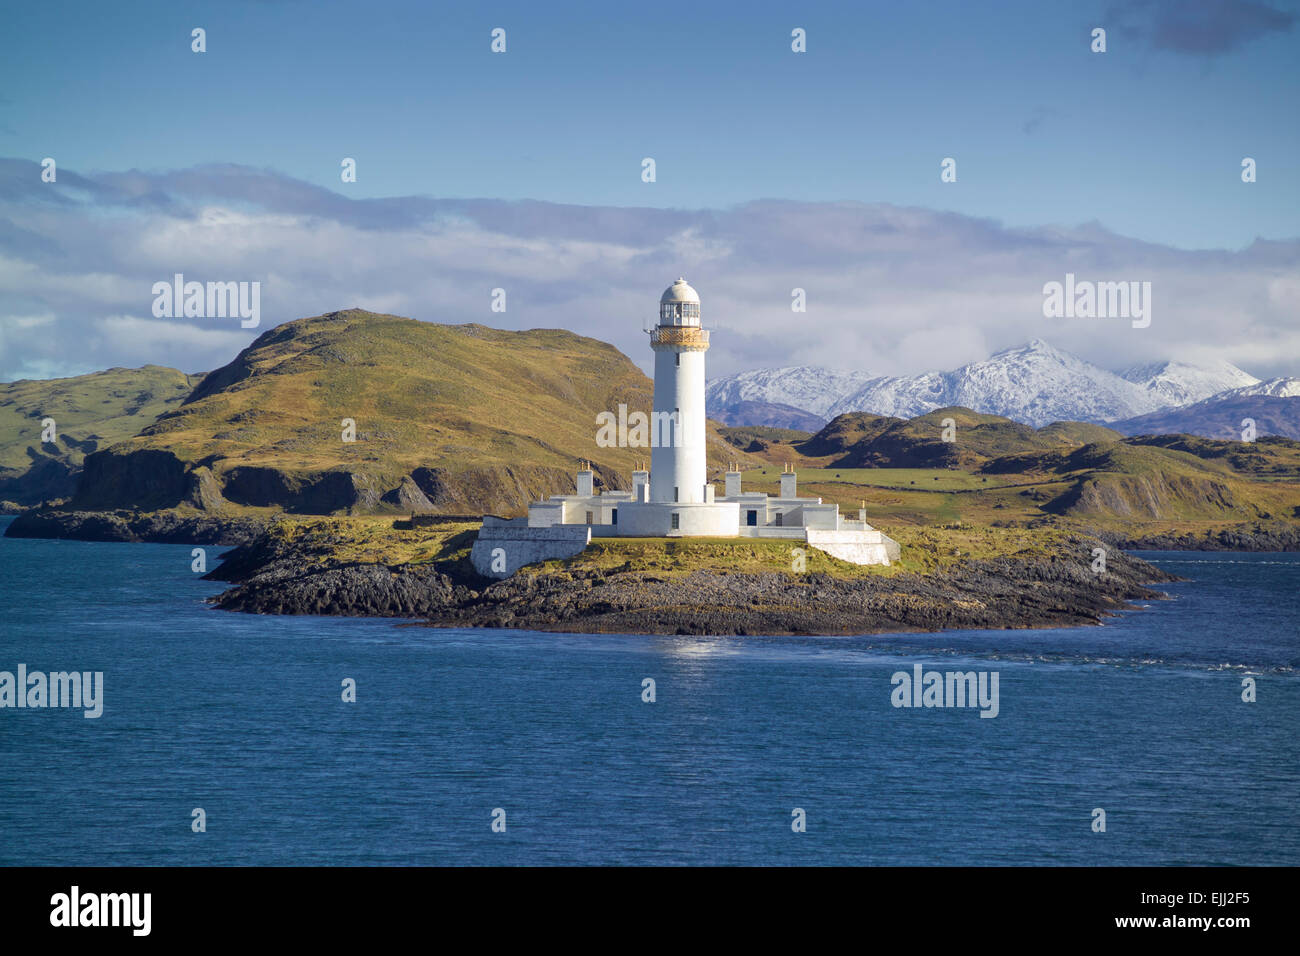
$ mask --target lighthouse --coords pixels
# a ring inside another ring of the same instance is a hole
[[[695,289],[679,276],[661,295],[658,324],[650,330],[650,344],[655,356],[654,375],[650,485],[649,501],[659,503],[704,503],[706,498],[707,465],[706,461],[705,354],[709,347],[709,332],[701,328],[700,299]]]
[[[676,279],[660,297],[658,323],[648,330],[655,361],[649,432],[651,470],[646,474],[643,458],[635,458],[628,485],[614,488],[609,466],[583,456],[572,494],[555,494],[529,505],[527,516],[507,517],[486,514],[469,559],[479,574],[492,578],[508,577],[522,566],[578,554],[595,538],[697,537],[702,538],[758,538],[805,544],[855,564],[889,564],[900,556],[897,542],[867,524],[865,504],[855,519],[840,515],[838,505],[814,496],[798,496],[794,467],[783,467],[777,495],[742,488],[742,466],[760,470],[760,479],[767,478],[761,462],[734,460],[723,474],[725,492],[720,497],[710,480],[706,455],[705,354],[709,348],[709,332],[701,327],[700,296],[683,277]],[[616,417],[612,408],[596,414],[597,455],[610,446],[599,441]],[[640,451],[648,441],[641,426],[638,441],[624,423],[617,429],[620,444],[626,433],[629,448]],[[619,404],[618,420],[622,421],[628,407]],[[607,487],[597,490],[597,473]],[[645,413],[639,408],[632,413],[644,419]]]

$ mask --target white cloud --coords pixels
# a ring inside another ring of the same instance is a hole
[[[234,353],[248,344],[258,333],[252,330],[210,328],[194,323],[211,322],[238,324],[238,319],[187,319],[165,320],[146,319],[124,315],[113,315],[98,320],[97,325],[104,333],[119,341],[140,343],[147,342],[153,348],[168,350],[222,351],[232,357]]]
[[[510,328],[562,327],[611,342],[647,368],[643,322],[654,316],[659,292],[682,273],[702,292],[705,322],[719,330],[710,353],[710,373],[784,364],[820,364],[894,375],[956,366],[1037,336],[1112,369],[1152,360],[1223,358],[1261,377],[1300,372],[1295,317],[1300,306],[1300,241],[1258,243],[1244,251],[1185,251],[1127,239],[1092,223],[1075,228],[1009,229],[989,220],[880,204],[764,201],[713,211],[601,208],[480,200],[387,199],[355,200],[272,173],[228,167],[98,177],[95,188],[56,194],[19,160],[0,165],[0,282],[7,322],[0,324],[0,378],[35,367],[165,364],[193,371],[222,365],[264,329],[290,319],[355,306],[448,323],[477,322]],[[206,324],[221,320],[149,320],[153,284],[178,272],[198,281],[259,281],[262,285],[262,327],[250,330]],[[1152,281],[1155,309],[1151,328],[1138,330],[1121,320],[1050,320],[1042,317],[1042,285],[1069,272],[1081,279]],[[508,312],[490,312],[492,288],[507,289]],[[806,289],[808,312],[791,312],[791,288]]]

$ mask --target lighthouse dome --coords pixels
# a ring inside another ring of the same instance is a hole
[[[700,300],[697,292],[682,278],[678,278],[663,294],[660,301],[660,325],[679,325],[700,326]]]
[[[698,293],[684,278],[678,277],[665,291],[661,297],[661,304],[676,303],[692,303],[697,305],[701,302]]]

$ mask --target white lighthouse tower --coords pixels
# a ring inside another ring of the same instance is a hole
[[[710,334],[701,327],[700,297],[684,278],[679,278],[661,295],[658,324],[648,331],[655,358],[652,409],[650,421],[651,468],[648,475],[640,458],[631,474],[630,488],[596,490],[595,481],[599,466],[585,459],[575,478],[575,494],[558,494],[530,505],[526,516],[505,518],[487,514],[471,552],[471,563],[485,577],[506,578],[522,566],[578,554],[595,538],[644,537],[762,538],[804,543],[856,564],[888,564],[899,557],[899,544],[867,524],[865,504],[854,519],[840,515],[838,505],[814,496],[799,497],[793,468],[787,466],[779,477],[779,494],[742,490],[741,463],[735,462],[724,474],[724,495],[709,481],[706,454],[705,358]],[[601,453],[600,436],[613,426],[614,412],[610,409],[596,415],[597,454]],[[628,447],[644,448],[643,438]]]
[[[701,328],[699,295],[683,278],[678,278],[663,294],[660,301],[659,324],[650,331],[650,344],[655,354],[650,485],[650,501],[658,503],[705,503],[706,467],[705,353],[709,347],[709,332]]]

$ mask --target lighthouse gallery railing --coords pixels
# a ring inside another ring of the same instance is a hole
[[[651,330],[651,345],[661,345],[695,347],[707,349],[709,345],[709,331],[697,327],[681,326],[658,326]]]

